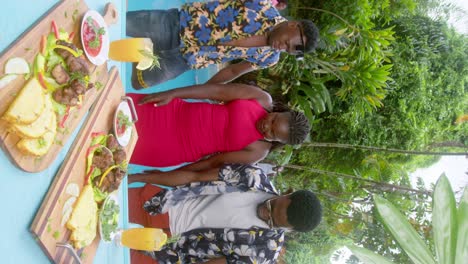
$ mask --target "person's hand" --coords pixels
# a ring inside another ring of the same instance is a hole
[[[173,98],[172,93],[169,91],[165,91],[167,92],[162,92],[158,93],[150,94],[146,96],[139,100],[139,105],[145,104],[148,103],[153,103],[155,107],[156,106],[161,106],[170,103]]]
[[[133,176],[137,174],[128,174],[127,179],[127,183],[130,184],[134,182],[138,182],[137,181],[135,178],[137,177]]]

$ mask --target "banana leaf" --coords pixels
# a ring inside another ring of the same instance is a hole
[[[351,252],[355,255],[355,256],[359,258],[359,260],[366,264],[392,264],[392,262],[388,260],[388,259],[369,250],[365,248],[349,245],[345,246],[352,251]]]
[[[438,180],[435,187],[433,199],[433,213],[432,222],[434,238],[434,243],[439,264],[453,264],[455,258],[457,222],[455,197],[450,184],[445,174],[442,174]]]
[[[382,221],[402,248],[415,264],[435,264],[434,260],[429,250],[418,234],[408,221],[404,215],[400,213],[398,209],[385,199],[377,195],[373,195],[377,210],[381,216]]]
[[[465,187],[463,195],[461,199],[460,204],[458,210],[458,233],[456,251],[456,255],[455,264],[465,264],[468,259],[468,188]]]

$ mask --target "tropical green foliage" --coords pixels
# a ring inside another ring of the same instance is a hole
[[[378,29],[359,28],[347,23],[344,19],[329,11],[319,10],[332,17],[336,17],[340,23],[328,25],[321,29],[321,40],[320,47],[316,53],[306,54],[303,60],[298,60],[293,56],[286,55],[278,65],[269,69],[265,74],[272,80],[270,88],[273,93],[285,95],[285,99],[294,107],[304,110],[310,120],[314,119],[313,114],[320,114],[328,110],[332,113],[333,107],[330,96],[330,92],[334,93],[341,102],[346,102],[355,109],[357,113],[363,113],[371,111],[376,108],[382,106],[382,100],[385,96],[391,68],[389,45],[394,40],[392,28]]]
[[[326,142],[414,150],[453,151],[455,147],[466,152],[468,143],[468,123],[462,118],[468,111],[467,77],[468,73],[468,36],[459,34],[449,27],[445,21],[449,13],[430,17],[428,12],[447,12],[447,7],[434,0],[404,0],[400,1],[378,0],[335,0],[331,1],[311,0],[289,0],[289,14],[295,18],[310,18],[321,28],[321,41],[317,51],[301,60],[286,55],[276,67],[261,71],[255,78],[259,85],[273,93],[276,100],[281,100],[305,112],[314,125],[310,140],[314,142]],[[404,254],[397,254],[401,249],[398,243],[386,232],[375,211],[372,197],[376,194],[382,195],[406,213],[425,245],[435,252],[431,226],[426,216],[431,212],[431,191],[426,189],[422,179],[412,188],[408,173],[419,167],[427,167],[439,159],[435,156],[420,156],[373,152],[365,150],[334,148],[319,148],[305,145],[298,148],[290,147],[271,154],[267,162],[285,166],[284,170],[275,180],[279,189],[308,189],[318,193],[326,209],[324,223],[328,232],[314,233],[319,241],[353,241],[398,263],[409,263],[409,257]],[[328,249],[319,252],[305,250],[316,247],[316,241],[303,239],[298,244],[294,237],[287,240],[286,259],[291,263],[327,263],[317,258],[329,253]],[[314,258],[307,258],[310,252],[314,252]]]
[[[458,209],[456,208],[455,197],[449,182],[444,174],[439,179],[435,187],[433,200],[432,225],[434,232],[434,240],[436,255],[436,259],[430,250],[421,239],[417,232],[395,206],[380,196],[374,196],[377,211],[381,217],[380,219],[392,235],[398,242],[402,249],[410,258],[414,263],[419,264],[441,263],[442,264],[465,263],[468,256],[468,245],[465,240],[468,235],[468,226],[466,219],[459,216],[466,216],[468,204],[468,189],[466,187]],[[353,253],[366,263],[387,263],[384,258],[372,252],[361,249],[354,246],[349,246]]]

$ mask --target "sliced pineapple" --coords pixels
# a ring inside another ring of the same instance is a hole
[[[42,113],[44,109],[45,105],[45,94],[40,84],[36,78],[31,78],[28,82],[22,89],[18,95],[8,109],[2,118],[10,123],[29,124],[35,121]]]
[[[30,138],[38,138],[44,135],[50,128],[51,119],[56,115],[53,109],[51,98],[48,94],[45,97],[45,107],[42,113],[35,121],[30,124],[25,125],[19,124],[12,124],[12,130],[18,133],[21,137]]]
[[[24,138],[20,140],[17,144],[18,149],[26,154],[37,156],[41,156],[47,153],[53,143],[56,133],[57,125],[56,116],[55,113],[52,117],[46,132],[41,137],[33,139]]]
[[[72,230],[71,234],[70,239],[73,243],[75,248],[82,248],[92,243],[96,235],[97,227],[97,216],[98,210],[97,205],[94,199],[94,193],[93,189],[90,185],[86,185],[83,190],[75,204],[72,214],[66,225],[68,229]]]

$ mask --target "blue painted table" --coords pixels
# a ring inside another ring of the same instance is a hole
[[[49,263],[48,259],[30,233],[29,228],[34,217],[45,196],[52,181],[64,159],[83,123],[82,121],[51,166],[39,173],[27,173],[19,169],[12,164],[4,152],[0,150],[0,173],[2,180],[0,187],[0,193],[2,200],[0,207],[1,216],[0,223],[2,238],[0,242],[1,263]],[[59,1],[55,0],[25,0],[21,1],[3,1],[0,13],[0,27],[2,31],[0,35],[0,50],[3,51],[26,30]],[[101,242],[93,263],[129,263],[129,257],[128,250],[111,244],[106,244]],[[120,16],[116,24],[109,27],[109,31],[111,40],[124,37],[125,18],[126,0],[114,0],[113,2]],[[125,228],[128,221],[128,215],[126,205],[126,180],[120,188],[119,196],[123,212],[120,219],[121,227]],[[85,0],[88,7],[103,13],[105,4],[110,1],[102,0]],[[109,67],[116,66],[120,72],[125,72],[124,64],[109,62]],[[122,78],[125,84],[125,73]]]
[[[0,229],[2,236],[0,240],[0,252],[1,256],[0,263],[4,264],[15,263],[49,263],[48,259],[30,233],[29,228],[53,180],[84,121],[86,117],[75,130],[54,162],[44,171],[37,173],[27,173],[17,168],[9,160],[6,154],[0,150],[0,176],[2,180],[0,187],[0,196],[2,200],[0,204]],[[3,1],[0,13],[0,52],[4,50],[53,6],[59,2],[58,0],[23,0],[19,1]],[[140,92],[145,93],[166,90],[182,86],[206,82],[216,71],[218,67],[214,66],[207,69],[189,71],[175,79]],[[109,26],[110,40],[125,38],[125,12],[127,8],[127,0],[84,0],[90,9],[94,9],[102,14],[106,3],[111,2],[115,4],[119,14],[119,19],[116,24]],[[93,263],[129,263],[129,255],[126,249],[101,242]],[[195,2],[191,0],[140,0],[138,1],[129,1],[127,10],[176,8],[186,2]],[[127,183],[125,178],[119,190],[119,197],[122,208],[120,223],[122,228],[128,228]],[[130,64],[108,62],[109,67],[116,66],[121,74],[122,81],[128,92],[135,92],[130,85]],[[131,166],[132,170],[139,170],[138,166]]]

